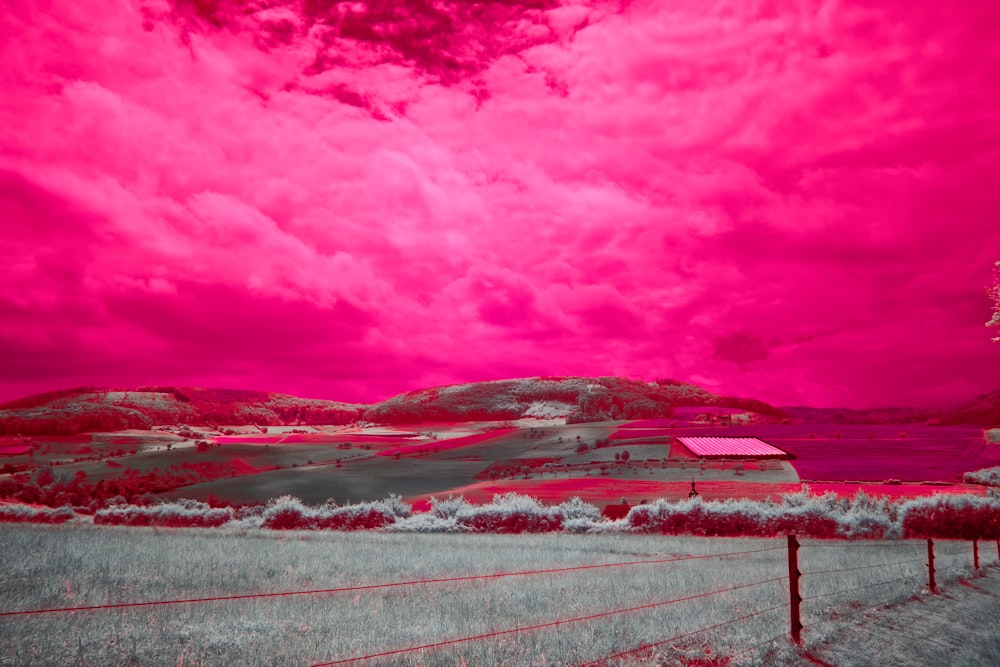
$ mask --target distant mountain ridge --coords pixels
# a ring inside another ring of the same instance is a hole
[[[153,425],[210,424],[344,424],[357,421],[367,406],[326,400],[299,398],[285,394],[243,390],[148,386],[131,389],[110,389],[86,387],[44,393],[19,399],[0,405],[0,435],[72,434],[93,431],[114,431],[128,429],[150,429]]]
[[[836,423],[920,423],[1000,425],[1000,390],[985,394],[958,409],[944,411],[909,408],[866,410],[799,407],[780,408],[756,399],[720,396],[691,383],[668,379],[646,382],[611,376],[596,377],[552,376],[470,383],[413,390],[370,405],[298,397],[261,391],[165,386],[150,386],[127,389],[83,387],[28,396],[0,405],[0,435],[46,435],[150,428],[155,425],[210,425],[347,424],[361,421],[398,424],[434,421],[489,421],[536,417],[565,417],[569,422],[658,418],[670,418],[675,407],[707,406],[733,408],[756,413],[770,420]]]
[[[365,419],[373,422],[408,423],[431,420],[506,420],[529,416],[560,416],[571,422],[655,418],[669,418],[674,407],[699,405],[740,408],[778,419],[787,417],[783,411],[759,400],[718,396],[696,385],[675,380],[645,382],[610,376],[594,377],[550,376],[463,384],[409,391],[374,405],[365,412]]]
[[[935,409],[930,408],[897,407],[862,409],[834,408],[818,408],[803,406],[781,406],[783,410],[793,419],[805,423],[837,423],[850,424],[923,423],[945,425],[970,424],[986,426],[1000,425],[1000,389],[978,396],[969,402],[956,408]]]

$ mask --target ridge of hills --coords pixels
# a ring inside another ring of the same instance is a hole
[[[526,417],[565,418],[568,423],[610,420],[670,418],[678,407],[710,407],[754,412],[766,421],[815,422],[854,424],[909,423],[994,425],[1000,422],[1000,389],[983,395],[956,409],[889,408],[866,410],[800,407],[779,408],[757,399],[721,396],[690,383],[669,379],[646,382],[617,377],[575,377],[551,376],[459,384],[412,390],[371,405],[295,397],[287,394],[260,391],[169,386],[147,386],[127,389],[84,387],[49,392],[17,399],[0,405],[0,435],[67,435],[85,432],[151,428],[155,425],[309,425],[366,422],[401,424],[440,421],[503,421]]]

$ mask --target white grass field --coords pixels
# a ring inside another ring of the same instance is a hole
[[[365,655],[649,605],[697,595],[703,597],[541,629],[351,663],[355,665],[421,665],[518,666],[583,665],[646,643],[660,643],[647,652],[601,663],[610,665],[709,664],[752,665],[814,664],[788,643],[786,539],[738,539],[587,534],[501,535],[298,532],[19,525],[0,525],[0,612],[164,600],[325,589],[449,577],[750,552],[744,555],[344,592],[0,617],[0,665],[237,665],[256,666],[322,664]],[[912,660],[864,662],[879,638],[868,638],[863,652],[851,653],[852,632],[871,610],[893,602],[929,610],[918,619],[952,609],[956,615],[973,613],[962,605],[960,580],[972,576],[970,542],[937,542],[939,596],[926,596],[926,541],[855,542],[803,540],[800,555],[805,648],[816,653],[840,651],[838,664],[923,664],[918,640],[906,642]],[[996,664],[1000,639],[968,642],[948,665]],[[978,581],[1000,580],[995,543],[981,544],[981,563],[989,573]]]

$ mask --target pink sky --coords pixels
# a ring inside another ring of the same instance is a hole
[[[998,2],[638,1],[529,0],[481,5],[471,2],[282,0],[26,0],[7,4],[0,23],[0,400],[75,385],[185,384],[261,389],[343,400],[374,401],[404,390],[437,384],[536,375],[613,375],[686,378],[716,392],[755,397],[780,405],[853,406],[951,404],[1000,386],[1000,344],[990,343],[990,304],[984,290],[1000,251],[1000,8]]]

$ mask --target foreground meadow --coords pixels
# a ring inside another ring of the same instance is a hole
[[[473,535],[171,529],[76,525],[0,525],[0,612],[226,596],[325,590],[501,573],[518,575],[356,590],[0,617],[0,659],[3,665],[361,665],[548,665],[719,664],[742,665],[809,664],[788,642],[787,544],[784,538],[707,538],[613,534]],[[865,610],[910,598],[927,589],[925,541],[853,542],[803,539],[800,555],[805,647],[816,647],[860,619]],[[938,582],[946,589],[972,573],[970,542],[937,542]],[[496,632],[497,636],[349,663],[347,659]],[[994,572],[998,553],[989,541],[981,546],[981,564]],[[507,630],[570,621],[524,633]],[[649,643],[649,650],[603,660]],[[541,573],[545,570],[624,564]]]

